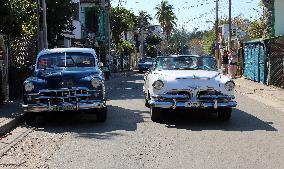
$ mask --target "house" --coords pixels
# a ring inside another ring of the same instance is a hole
[[[149,25],[148,28],[148,35],[153,36],[154,35],[162,37],[163,36],[163,32],[161,26],[159,25]]]
[[[270,2],[273,3],[274,1],[273,8],[275,10],[272,10],[273,14],[272,12],[272,17],[274,20],[272,21],[273,25],[273,29],[272,34],[273,32],[272,36],[280,36],[284,35],[284,16],[283,18],[284,13],[283,8],[284,10],[284,0],[275,0]]]

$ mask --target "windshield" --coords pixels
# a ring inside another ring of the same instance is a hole
[[[205,57],[187,56],[181,56],[179,57],[164,57],[158,58],[156,66],[157,71],[158,70],[174,70],[172,69],[179,70],[217,70],[216,62],[214,58],[212,57]]]
[[[58,67],[94,67],[95,65],[95,59],[93,55],[89,53],[72,52],[68,52],[66,53],[55,53],[47,54],[43,55],[38,58],[37,67],[39,69],[51,68]]]
[[[153,63],[153,59],[151,58],[144,58],[140,59],[139,63],[147,63],[152,64]]]

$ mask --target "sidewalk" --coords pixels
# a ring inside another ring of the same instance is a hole
[[[236,84],[236,91],[242,94],[253,94],[272,100],[276,100],[284,103],[284,89],[278,88],[278,87],[263,85],[265,84],[255,82],[250,80],[248,80],[242,77],[242,78],[235,79],[234,81]]]
[[[4,135],[16,126],[23,118],[21,109],[21,105],[19,101],[14,101],[16,102],[7,102],[2,105],[0,105],[0,136],[2,136]]]

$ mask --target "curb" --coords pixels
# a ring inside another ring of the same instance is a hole
[[[22,122],[23,122],[24,118],[24,115],[22,114],[20,115],[19,115],[15,117],[9,118],[4,121],[0,124],[0,136],[4,136],[5,135],[16,127]]]

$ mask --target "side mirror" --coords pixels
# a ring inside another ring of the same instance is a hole
[[[29,69],[33,71],[34,70],[36,65],[33,65],[29,66]]]

